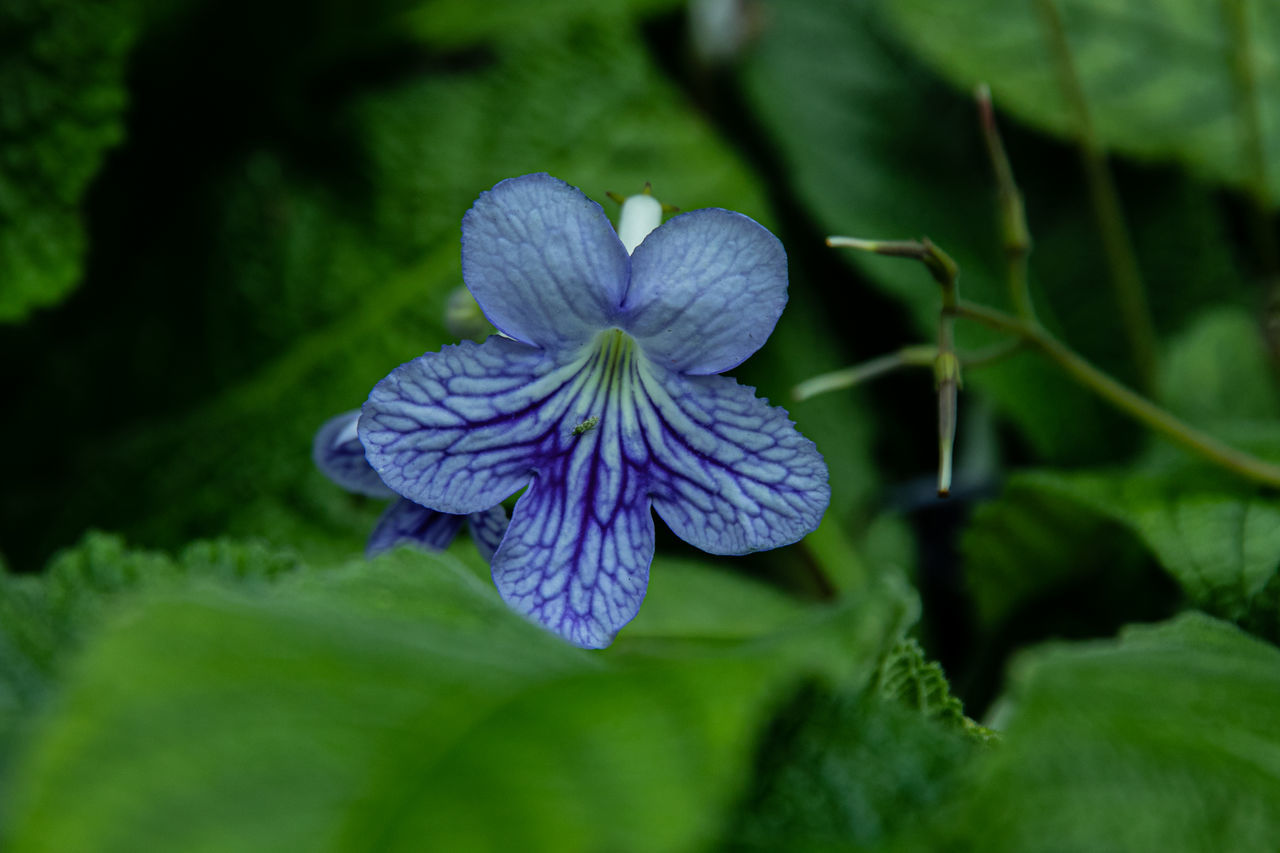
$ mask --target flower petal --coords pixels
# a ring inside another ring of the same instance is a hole
[[[543,173],[507,179],[481,195],[462,221],[462,268],[464,281],[490,321],[508,336],[533,345],[550,348],[582,342],[612,322],[626,286],[630,261],[626,251],[600,206],[571,185]]]
[[[316,467],[328,478],[347,491],[378,498],[392,498],[396,494],[385,485],[366,459],[364,449],[357,436],[357,423],[361,410],[354,410],[336,416],[325,422],[318,431],[313,441],[312,456]]]
[[[736,366],[761,347],[770,335],[786,303],[787,275],[786,254],[779,240],[765,228],[742,214],[720,209],[703,209],[676,216],[648,235],[632,254],[631,282],[623,305],[623,325],[639,342],[648,356],[663,367],[691,374],[714,374]]]
[[[370,558],[400,545],[414,545],[430,551],[444,550],[452,542],[460,527],[463,517],[428,509],[402,497],[390,505],[380,518],[371,534],[366,547],[366,555]]]
[[[754,390],[723,376],[686,376],[641,370],[638,414],[650,453],[651,494],[655,511],[680,538],[712,554],[740,554],[790,544],[817,528],[830,500],[827,465],[813,443],[797,431],[784,410],[754,396]]]
[[[508,526],[508,517],[502,505],[497,505],[486,511],[467,515],[472,540],[485,562],[491,562],[495,553],[501,542]]]
[[[654,527],[646,492],[647,477],[642,469],[626,463],[622,456],[615,408],[603,416],[600,427],[577,435],[572,449],[541,468],[527,492],[517,502],[512,521],[492,564],[494,580],[504,599],[514,608],[580,647],[597,648],[608,646],[619,629],[636,615],[645,594],[654,547]]]
[[[360,417],[359,434],[371,465],[395,492],[420,504],[446,512],[466,514],[488,510],[526,485],[537,463],[563,438],[561,422],[584,380],[582,369],[588,355],[562,362],[545,352],[493,335],[483,343],[466,342],[426,354],[395,369],[373,389]]]

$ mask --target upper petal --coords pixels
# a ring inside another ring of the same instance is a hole
[[[504,180],[479,197],[462,221],[462,268],[464,280],[489,320],[500,330],[516,339],[545,348],[583,342],[593,333],[610,324],[625,291],[629,270],[630,258],[600,206],[577,189],[544,173]]]
[[[392,490],[424,506],[456,514],[479,512],[493,507],[525,485],[547,442],[559,439],[560,425],[582,362],[560,362],[546,352],[493,335],[481,344],[466,342],[426,354],[397,368],[372,390],[359,421],[359,435],[369,462]]]
[[[336,416],[325,422],[317,432],[313,442],[312,454],[315,465],[328,478],[346,490],[376,498],[393,498],[396,494],[387,487],[366,460],[364,449],[357,436],[357,423],[361,410],[353,410]]]
[[[670,369],[693,374],[714,374],[737,365],[761,347],[772,331],[786,303],[787,275],[786,254],[779,240],[765,228],[742,214],[720,209],[701,209],[677,216],[651,232],[631,256],[631,280],[623,306],[623,324],[655,362]]]
[[[684,376],[649,370],[640,372],[638,413],[650,452],[651,494],[655,511],[680,538],[704,550],[715,554],[739,554],[790,544],[817,528],[828,505],[830,494],[827,465],[814,445],[797,431],[785,412],[754,396],[754,390],[724,376]]]

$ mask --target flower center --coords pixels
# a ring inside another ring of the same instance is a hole
[[[623,374],[629,366],[636,348],[636,341],[628,334],[617,327],[600,332],[596,339],[600,359],[598,368],[600,372],[601,384],[611,389],[620,381]]]
[[[581,437],[599,427],[605,428],[604,421],[612,421],[607,425],[612,431],[624,425],[616,420],[630,421],[628,406],[623,406],[622,401],[631,393],[634,380],[634,368],[638,347],[634,339],[621,329],[611,328],[598,333],[589,346],[589,354],[573,394],[579,402],[568,409],[570,433],[575,437]]]

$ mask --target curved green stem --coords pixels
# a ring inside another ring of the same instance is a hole
[[[973,320],[994,329],[1015,335],[1056,363],[1072,378],[1130,416],[1179,445],[1210,460],[1220,466],[1250,480],[1274,488],[1280,488],[1280,467],[1231,447],[1186,423],[1120,383],[1094,366],[1039,326],[1027,323],[1011,315],[983,306],[962,301],[953,309],[955,316]]]
[[[1054,0],[1038,0],[1048,42],[1056,58],[1060,86],[1075,119],[1080,154],[1119,308],[1131,351],[1144,389],[1149,391],[1154,387],[1158,346],[1144,285],[1123,213],[1120,199],[1093,124],[1086,97],[1077,72],[1061,17]]]
[[[1245,0],[1220,0],[1228,37],[1228,56],[1234,85],[1237,116],[1240,131],[1241,151],[1246,168],[1251,205],[1253,235],[1262,258],[1265,271],[1270,277],[1280,273],[1280,253],[1270,221],[1271,198],[1266,153],[1256,80],[1256,65]]]

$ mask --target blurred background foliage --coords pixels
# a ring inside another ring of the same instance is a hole
[[[990,83],[1032,232],[1031,291],[1043,324],[1089,359],[1192,424],[1266,459],[1280,460],[1274,333],[1280,146],[1280,10],[1261,0],[953,0],[763,0],[687,3],[676,0],[271,0],[10,0],[0,6],[0,360],[6,394],[0,532],[0,840],[11,850],[934,850],[1271,850],[1280,831],[1280,578],[1280,499],[1151,437],[1031,352],[965,373],[954,497],[933,498],[937,402],[926,370],[791,404],[794,383],[934,336],[939,292],[918,265],[827,249],[823,236],[930,237],[960,262],[963,297],[1009,310],[995,188],[971,92]],[[380,506],[337,489],[310,466],[310,436],[329,415],[355,407],[390,367],[456,339],[444,319],[460,278],[458,222],[477,194],[505,177],[537,171],[554,173],[598,199],[651,184],[664,203],[741,210],[776,231],[790,253],[790,303],[772,339],[735,375],[789,412],[830,463],[834,501],[821,528],[797,546],[732,560],[704,556],[660,529],[651,590],[639,617],[605,653],[574,651],[505,610],[468,541],[440,555],[359,556]],[[1117,189],[1159,344],[1153,377],[1136,364],[1080,154],[1081,106]],[[997,341],[995,332],[961,323],[962,351]],[[1076,69],[1080,98],[1063,83],[1062,43]]]

